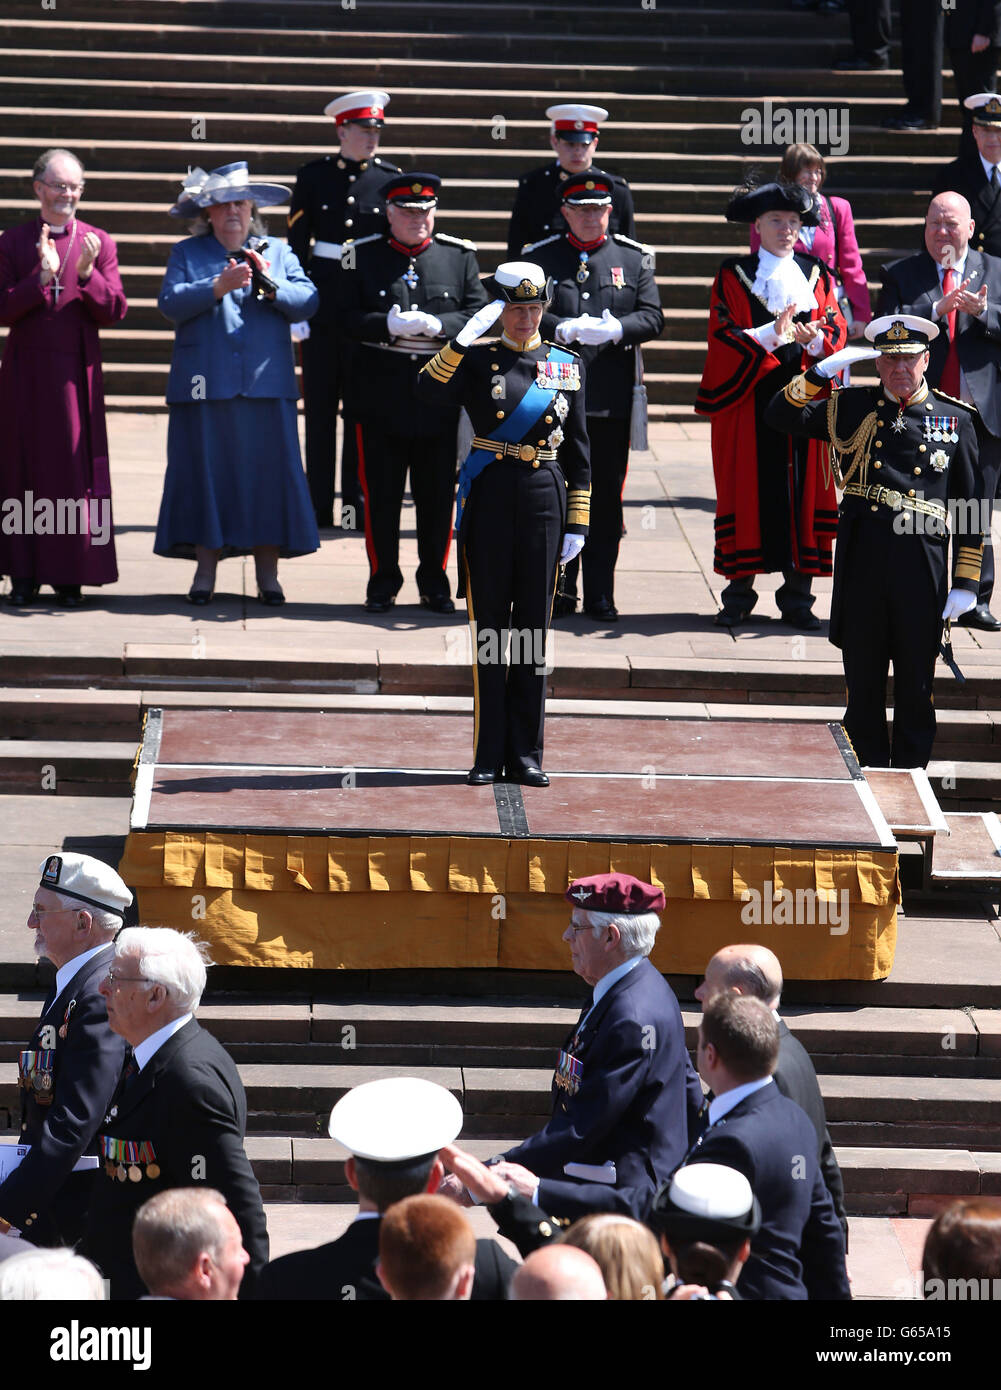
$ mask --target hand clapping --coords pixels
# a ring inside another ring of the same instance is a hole
[[[59,270],[59,255],[50,239],[50,229],[48,224],[43,223],[38,244],[39,259],[41,267],[41,284],[46,285]]]
[[[250,285],[252,278],[252,269],[249,263],[230,259],[224,269],[216,278],[214,288],[216,298],[221,299],[225,294],[237,289],[244,288]]]

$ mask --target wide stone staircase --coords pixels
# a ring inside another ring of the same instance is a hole
[[[69,145],[88,165],[83,216],[116,236],[131,309],[123,327],[102,335],[109,406],[136,411],[161,410],[172,335],[155,302],[169,248],[180,232],[166,215],[186,168],[248,158],[255,177],[290,183],[299,164],[330,149],[333,127],[321,109],[334,92],[381,86],[393,95],[382,151],[398,164],[438,171],[445,180],[438,227],[477,240],[484,271],[501,260],[516,177],[548,156],[543,108],[557,97],[598,101],[612,112],[597,159],[632,182],[641,239],[654,244],[667,324],[662,340],[644,349],[653,418],[689,422],[704,350],[709,285],[721,257],[746,245],[720,213],[749,163],[772,171],[780,146],[745,144],[741,123],[765,101],[849,112],[849,149],[831,165],[830,190],[851,200],[867,269],[875,286],[881,261],[917,247],[933,167],[954,155],[955,131],[899,136],[878,129],[885,107],[902,99],[899,73],[836,75],[830,65],[847,44],[847,23],[752,0],[726,5],[457,4],[369,0],[350,9],[327,0],[75,0],[72,9],[21,7],[0,16],[0,226],[12,225],[34,211],[27,171],[42,147]],[[886,983],[789,981],[784,1014],[816,1063],[853,1213],[927,1215],[953,1194],[1001,1194],[1001,994],[993,855],[981,877],[932,875],[953,836],[899,822],[905,900],[897,965]],[[391,972],[355,977],[217,971],[200,1019],[230,1048],[243,1074],[251,1115],[248,1148],[266,1195],[274,1200],[348,1200],[340,1152],[325,1135],[328,1108],[353,1083],[406,1071],[441,1081],[462,1100],[470,1148],[483,1156],[534,1130],[546,1115],[553,1058],[577,1012],[577,979],[515,972]],[[209,652],[158,647],[153,626],[148,641],[113,658],[57,643],[44,654],[15,642],[0,660],[0,826],[58,825],[62,843],[117,861],[127,821],[130,775],[144,712],[155,705],[240,708],[442,707],[471,691],[465,667],[404,659],[387,640],[366,660],[318,645],[304,654],[214,645]],[[670,714],[733,719],[838,719],[844,709],[841,675],[828,664],[760,659],[607,656],[559,663],[549,708]],[[939,735],[928,783],[941,815],[989,815],[1001,806],[1001,682],[986,657],[964,685],[938,680]],[[35,966],[0,959],[0,1129],[17,1123],[15,1060],[44,995]],[[697,1019],[692,977],[676,977],[691,1046]],[[267,209],[274,235],[283,235],[284,210]],[[0,844],[4,868],[24,867]]]

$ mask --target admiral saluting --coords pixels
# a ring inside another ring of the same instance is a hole
[[[985,502],[972,407],[927,387],[928,346],[940,330],[926,318],[901,313],[874,319],[864,331],[873,348],[845,348],[796,377],[770,401],[765,417],[770,427],[830,443],[836,482],[842,488],[830,628],[830,640],[842,649],[848,697],[844,724],[862,766],[925,767],[936,734],[932,687],[943,619],[954,620],[976,604],[980,575]],[[813,401],[831,377],[848,364],[875,357],[881,386],[844,389],[829,400]],[[886,683],[890,662],[894,671],[894,711],[892,745],[886,729]],[[952,582],[949,586],[948,539],[950,515],[953,521]]]
[[[579,553],[589,528],[590,468],[584,401],[584,369],[575,352],[541,340],[539,325],[554,288],[538,264],[513,261],[500,266],[485,287],[496,296],[422,370],[418,387],[429,396],[465,406],[476,436],[460,473],[458,504],[460,587],[463,582],[473,642],[475,763],[467,779],[471,785],[486,785],[502,779],[544,788],[550,781],[541,769],[546,679],[545,648],[558,569]],[[499,343],[472,345],[500,318],[503,331]],[[504,661],[507,634],[511,636],[510,662]]]

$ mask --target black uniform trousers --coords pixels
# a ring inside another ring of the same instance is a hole
[[[359,479],[365,503],[365,532],[370,571],[366,598],[379,602],[396,596],[404,579],[399,564],[401,510],[408,470],[416,515],[419,564],[416,577],[420,595],[432,598],[451,596],[446,567],[450,547],[457,463],[457,424],[446,432],[421,438],[405,431],[406,421],[396,428],[368,418],[353,423],[359,462]]]
[[[301,343],[301,356],[306,448],[306,473],[318,526],[332,526],[335,493],[336,437],[338,410],[347,376],[345,354],[350,350],[330,326],[311,326],[310,337]],[[354,431],[345,423],[341,457],[341,496],[343,507],[354,507],[357,529],[361,527],[357,455]],[[342,526],[346,519],[342,511]]]
[[[941,0],[908,0],[901,11],[900,23],[903,81],[908,110],[921,116],[936,126],[941,122],[943,82],[942,78],[944,13]]]
[[[628,466],[630,427],[629,419],[587,416],[587,424],[591,461],[591,507],[588,537],[581,556],[567,565],[564,581],[564,595],[576,597],[578,572],[583,566],[583,603],[586,610],[604,599],[614,603],[614,573],[618,555],[623,523],[622,494]]]
[[[463,519],[463,562],[466,570],[466,595],[473,645],[475,766],[498,771],[541,766],[547,673],[545,652],[567,503],[566,486],[562,472],[554,465],[537,467],[507,458],[489,464],[472,484]],[[504,661],[507,632],[511,633],[510,661]]]
[[[840,591],[842,608],[841,643],[847,687],[847,710],[843,721],[861,766],[926,767],[931,754],[936,725],[932,694],[935,665],[942,632],[941,605],[924,547],[931,542],[921,536],[891,535],[893,513],[882,507],[878,513],[853,515],[849,526],[843,516],[839,532],[835,566],[835,587]],[[887,733],[886,692],[889,663],[893,662],[894,702],[892,747]]]
[[[888,63],[890,52],[891,18],[890,0],[849,0],[849,12],[853,47],[855,54],[868,58],[878,63]]]
[[[984,494],[990,501],[992,515],[1001,479],[1001,440],[988,432],[980,416],[976,415],[974,419],[978,440],[979,464],[984,480]],[[989,524],[985,529],[980,581],[977,602],[989,606],[992,598],[995,576],[993,547]]]

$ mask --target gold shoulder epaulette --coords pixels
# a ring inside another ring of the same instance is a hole
[[[942,399],[949,401],[951,404],[961,408],[969,413],[974,414],[978,413],[977,408],[974,404],[965,402],[946,393],[937,388],[933,388],[931,394]]]
[[[523,244],[521,254],[524,254],[561,239],[562,233],[557,233],[532,243]]]

